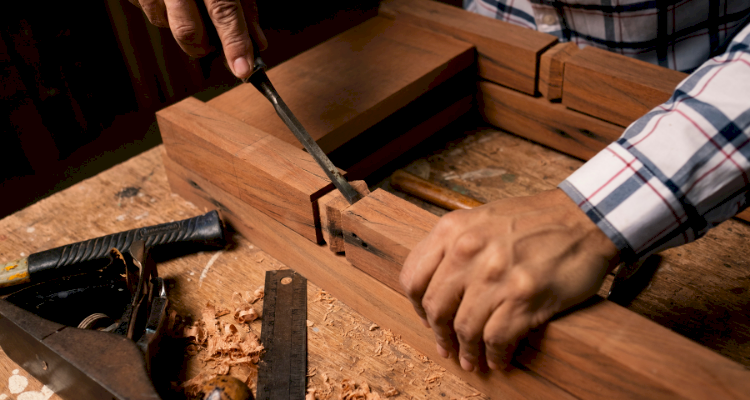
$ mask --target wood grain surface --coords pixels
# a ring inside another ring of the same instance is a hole
[[[424,238],[438,221],[438,217],[381,189],[377,189],[367,197],[345,209],[342,216],[346,258],[351,264],[397,292],[405,294],[398,280],[401,267],[412,248]]]
[[[294,114],[326,154],[458,73],[474,65],[474,53],[471,45],[447,36],[434,33],[404,23],[376,17],[283,63],[268,71],[269,78]],[[297,140],[278,117],[270,103],[251,85],[242,85],[208,101],[210,105],[250,125],[296,146],[300,146]]]
[[[345,250],[344,245],[342,218],[342,211],[351,205],[348,202],[338,190],[333,190],[321,197],[318,203],[323,239],[331,251],[335,253],[343,252]],[[360,180],[350,182],[353,188],[363,197],[369,196],[370,192],[365,181]]]
[[[567,42],[563,43],[559,43],[555,45],[541,54],[539,69],[539,92],[548,100],[553,101],[562,99],[564,66],[566,61],[579,50],[578,46],[572,42]]]
[[[667,397],[709,399],[719,396],[730,398],[750,398],[750,373],[743,365],[721,356],[643,317],[609,301],[600,299],[553,321],[528,336],[528,344],[538,350],[538,354],[529,353],[519,359],[524,365],[577,397],[594,399],[609,398],[662,398]],[[401,267],[411,249],[426,236],[437,221],[436,217],[404,200],[379,189],[366,198],[348,208],[344,213],[344,230],[347,259],[354,265],[390,288],[403,294],[398,278]]]
[[[750,225],[743,221],[728,220],[691,244],[664,251],[646,261],[637,276],[622,287],[625,293],[619,304],[733,360],[750,368],[750,318],[746,312],[750,297]],[[443,146],[415,160],[404,168],[409,171],[434,183],[485,202],[511,197],[525,196],[554,188],[571,173],[580,167],[583,162],[550,149],[539,146],[523,138],[481,127],[459,134]],[[393,193],[427,209],[430,205],[398,191]],[[610,275],[599,291],[600,296],[607,296],[612,279]],[[433,206],[430,211],[441,214],[447,211]],[[388,188],[387,180],[374,186]]]
[[[270,215],[310,240],[317,242],[321,240],[315,200],[333,188],[331,183],[311,156],[302,150],[235,119],[194,98],[189,98],[157,112],[157,118],[163,139],[170,156],[202,175],[208,177],[220,187]]]
[[[533,95],[537,92],[537,73],[540,54],[558,41],[555,36],[527,29],[522,27],[469,12],[459,8],[427,0],[388,0],[381,2],[380,9],[381,15],[454,37],[476,46],[478,57],[479,76],[490,81]]]
[[[586,47],[567,59],[565,63],[564,86],[562,101],[567,107],[625,127],[655,107],[669,99],[678,83],[688,76],[687,74],[672,70],[603,50],[592,47]]]
[[[504,399],[518,399],[530,397],[567,399],[569,395],[540,376],[521,367],[504,373],[493,373],[473,374],[464,372],[456,361],[439,357],[436,351],[432,333],[421,325],[415,313],[411,312],[408,300],[397,292],[353,266],[342,256],[329,251],[327,247],[314,244],[250,206],[164,156],[163,159],[172,190],[200,207],[218,205],[226,219],[244,236],[283,262],[345,303],[380,326],[390,328],[407,343],[433,360],[447,371],[457,375],[491,398]]]
[[[479,87],[479,109],[486,121],[500,128],[582,159],[589,159],[621,135],[624,128],[569,109],[562,105],[549,102],[545,98],[528,96],[489,82],[480,82]]]
[[[170,191],[160,154],[163,148],[156,148],[10,216],[0,220],[0,258],[10,259],[48,248],[128,229],[188,218],[204,211]],[[320,400],[330,388],[329,399],[336,399],[341,393],[340,385],[344,379],[351,379],[359,384],[366,383],[384,399],[465,398],[488,399],[482,395],[471,397],[477,390],[430,360],[382,325],[377,325],[312,283],[308,283],[308,386],[316,388]],[[158,262],[159,274],[169,282],[170,310],[175,310],[181,319],[199,319],[207,303],[230,308],[234,305],[233,292],[255,291],[263,284],[266,271],[289,268],[242,236],[234,235],[230,245],[221,251],[195,253]],[[61,400],[51,388],[45,387],[0,351],[0,396],[9,400]],[[214,370],[197,357],[184,354],[171,366],[174,383],[178,385],[202,372],[209,373]],[[244,380],[249,376],[254,382],[255,368],[233,367],[230,374]],[[249,328],[259,336],[262,323],[260,319],[249,324]],[[253,305],[259,314],[262,310],[262,301]],[[394,389],[397,395],[385,396],[388,389]]]

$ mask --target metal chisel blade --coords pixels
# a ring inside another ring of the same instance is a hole
[[[254,70],[248,81],[270,101],[276,112],[290,130],[305,148],[308,152],[316,161],[334,185],[351,205],[362,198],[362,197],[344,178],[326,155],[305,129],[282,99],[271,83],[265,71],[266,67],[260,58],[256,56]]]

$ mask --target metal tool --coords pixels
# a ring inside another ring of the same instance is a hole
[[[266,73],[266,65],[262,60],[259,54],[258,47],[255,43],[254,46],[255,51],[254,58],[254,68],[252,74],[246,81],[250,83],[270,101],[276,112],[290,130],[316,161],[334,185],[341,193],[348,202],[352,205],[363,197],[342,177],[338,170],[322,150],[305,129],[282,99],[270,81]]]
[[[307,280],[292,270],[279,270],[266,272],[261,341],[265,351],[259,364],[256,396],[257,400],[303,400],[305,396],[307,368]]]
[[[94,261],[106,261],[111,248],[115,248],[124,253],[135,240],[144,240],[147,248],[170,243],[224,243],[223,227],[217,211],[212,211],[203,215],[179,221],[135,229],[63,246],[35,253],[24,258],[0,265],[0,288],[24,283],[45,281],[54,278],[98,269],[102,265]]]
[[[156,353],[168,303],[165,282],[159,277],[144,240],[140,239],[133,242],[124,254],[115,249],[110,252],[111,263],[97,273],[81,274],[34,285],[15,293],[0,301],[0,346],[10,358],[62,397],[70,399],[160,399],[150,377],[151,361]],[[89,314],[81,320],[79,316]]]

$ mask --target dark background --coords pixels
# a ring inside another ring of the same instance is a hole
[[[151,26],[139,9],[125,0],[106,0],[85,2],[13,2],[0,17],[0,108],[0,149],[4,155],[0,169],[0,218],[162,143],[153,113],[190,95],[205,101],[239,84],[226,67],[222,54],[215,53],[201,59],[191,59],[182,52],[169,31]],[[260,22],[269,41],[269,48],[262,56],[269,66],[275,65],[377,14],[377,0],[340,0],[290,3],[258,0]]]

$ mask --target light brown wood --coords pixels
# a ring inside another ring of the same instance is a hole
[[[613,303],[601,300],[561,317],[529,335],[529,344],[540,353],[520,357],[524,365],[579,398],[658,398],[671,397],[705,399],[720,397],[735,398],[750,398],[750,373],[742,365],[718,355],[703,347]],[[409,252],[429,231],[438,218],[411,204],[382,190],[377,190],[344,212],[344,226],[347,245],[356,244],[358,257],[364,251],[369,257],[350,259],[349,254],[354,248],[347,246],[347,260],[395,291],[402,291],[397,279],[400,268]]]
[[[345,251],[344,244],[342,220],[341,212],[351,205],[347,201],[338,190],[333,190],[319,199],[318,204],[320,212],[321,229],[324,241],[327,243],[330,250],[336,253]],[[370,192],[365,181],[350,181],[352,186],[358,193],[364,197],[370,194]]]
[[[568,109],[564,105],[552,103],[543,98],[533,98],[489,82],[480,82],[479,87],[479,108],[486,121],[500,128],[582,159],[589,159],[621,135],[624,128]]]
[[[431,203],[450,210],[469,209],[485,204],[473,198],[430,182],[403,170],[398,170],[391,175],[390,185],[394,188]]]
[[[188,98],[158,112],[157,117],[163,140],[171,157],[214,182],[223,189],[266,213],[315,243],[321,240],[315,200],[332,189],[332,185],[321,169],[309,154],[295,147],[229,116],[194,98]]]
[[[579,50],[578,46],[572,42],[559,43],[541,54],[539,70],[539,90],[543,97],[550,101],[561,100],[563,91],[563,83],[564,65],[568,58],[569,58]]]
[[[479,74],[482,78],[501,84],[532,95],[537,92],[537,70],[540,54],[558,41],[556,37],[476,14],[451,6],[428,0],[389,0],[381,2],[380,11],[381,15],[454,37],[472,44],[477,47]]]
[[[342,214],[346,259],[354,266],[403,295],[404,293],[398,281],[398,275],[406,258],[415,245],[425,237],[437,222],[438,217],[381,189],[377,189],[372,194],[344,210]]]
[[[564,87],[562,101],[567,107],[625,127],[655,107],[669,99],[677,85],[688,75],[593,47],[586,47],[565,61]]]
[[[504,373],[473,374],[464,372],[456,361],[442,358],[436,353],[432,332],[422,326],[406,298],[387,286],[349,264],[343,256],[330,252],[327,247],[314,244],[285,227],[278,222],[188,170],[183,168],[165,156],[163,160],[172,190],[201,208],[221,203],[221,209],[227,220],[244,236],[282,262],[290,266],[309,280],[340,299],[346,304],[384,328],[390,329],[407,343],[429,357],[449,372],[458,376],[493,399],[523,399],[531,397],[539,398],[572,399],[572,397],[534,372],[520,367]]]
[[[380,17],[376,17],[269,70],[268,76],[288,106],[324,151],[328,153],[435,87],[474,64],[473,47],[467,43],[405,24]],[[210,105],[248,124],[296,146],[302,146],[278,117],[270,103],[251,85],[242,85],[209,101]]]
[[[375,172],[464,115],[475,109],[476,75],[471,71],[465,71],[420,97],[327,155],[338,168],[346,169],[350,179],[363,179]],[[369,150],[363,154],[363,148]]]
[[[191,217],[204,211],[170,191],[160,154],[164,147],[159,146],[109,170],[49,197],[0,221],[0,260],[18,258],[21,252],[28,253],[114,232]],[[457,399],[474,394],[477,390],[453,374],[440,372],[438,366],[383,326],[374,327],[372,322],[329,294],[321,293],[321,287],[308,282],[308,385],[317,388],[320,399],[328,386],[332,389],[330,399],[337,399],[341,392],[338,387],[343,379],[352,379],[360,384],[365,382],[384,399],[388,388],[395,388],[399,395],[390,399],[427,397]],[[221,251],[209,251],[184,255],[157,263],[159,274],[170,282],[168,290],[171,311],[175,311],[180,319],[199,320],[208,301],[218,307],[234,308],[233,292],[255,291],[263,285],[265,271],[289,268],[240,235],[235,234],[231,237],[233,245]],[[8,400],[20,398],[60,400],[59,396],[42,392],[42,384],[0,351],[0,396],[6,395]],[[178,385],[202,372],[211,373],[214,369],[196,356],[162,353],[164,364],[160,372]],[[256,367],[234,366],[229,374],[244,380],[251,375],[250,383],[254,385]],[[260,334],[262,317],[247,325],[255,334]],[[260,315],[263,307],[261,300],[253,305]],[[437,382],[427,383],[428,377],[440,375]],[[232,314],[220,318],[224,323],[232,319]],[[486,395],[470,399],[487,400]],[[22,392],[9,393],[11,388]]]

